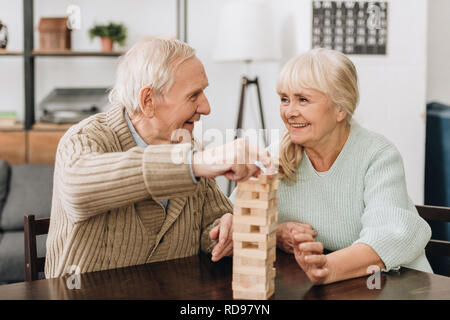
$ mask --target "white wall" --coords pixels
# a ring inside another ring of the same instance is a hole
[[[368,128],[381,133],[390,139],[399,148],[404,160],[407,184],[409,195],[416,204],[422,204],[424,197],[425,136],[426,84],[427,0],[410,0],[406,6],[404,1],[391,0],[389,4],[388,21],[388,55],[380,58],[356,57],[352,58],[358,70],[360,78],[361,102],[356,117],[360,122]]]
[[[350,55],[359,73],[361,101],[354,117],[364,126],[388,137],[399,149],[404,159],[409,194],[415,203],[423,203],[424,174],[425,123],[422,116],[425,111],[426,95],[426,54],[427,0],[409,0],[407,6],[405,1],[391,0],[388,6],[388,54],[384,56],[366,56]],[[205,65],[210,81],[210,87],[207,92],[212,106],[212,115],[204,121],[203,128],[234,128],[239,98],[239,77],[247,70],[242,64],[236,63],[219,64],[212,60],[220,9],[226,1],[214,0],[190,0],[189,5],[189,25],[188,36],[190,44],[197,49],[198,55]],[[278,0],[271,1],[275,22],[283,57],[279,63],[256,64],[253,69],[262,82],[263,103],[269,128],[282,128],[282,123],[279,117],[279,100],[275,90],[276,78],[283,63],[289,58],[310,48],[311,42],[311,0]],[[244,127],[260,126],[257,119],[247,117]],[[253,98],[251,113],[256,114],[256,100]],[[219,180],[221,187],[225,185],[224,180]]]
[[[446,0],[429,0],[428,23],[428,56],[427,63],[428,67],[427,76],[427,101],[432,102],[439,102],[450,105],[450,1]]]
[[[421,116],[425,112],[426,89],[427,0],[390,0],[388,12],[388,54],[384,56],[350,56],[358,69],[360,80],[361,101],[355,116],[363,125],[388,137],[399,149],[404,159],[409,194],[415,203],[423,203],[425,123]],[[216,128],[223,132],[228,128],[234,128],[238,108],[240,76],[246,73],[245,65],[237,63],[219,64],[212,60],[220,10],[226,0],[189,0],[188,8],[189,12],[188,41],[197,51],[197,55],[204,62],[211,86],[206,91],[211,103],[212,114],[203,120],[203,129]],[[73,32],[73,49],[99,49],[99,42],[90,42],[86,31],[95,22],[122,21],[129,27],[130,36],[127,46],[139,38],[140,34],[176,33],[175,1],[149,0],[110,1],[105,0],[35,0],[35,26],[39,16],[63,15],[68,4],[79,4],[82,10],[82,30]],[[260,77],[267,128],[283,128],[279,116],[279,102],[275,90],[276,78],[283,63],[289,58],[310,48],[311,20],[311,0],[270,0],[273,11],[276,31],[279,37],[283,59],[279,62],[252,65],[251,71]],[[39,102],[54,86],[108,86],[113,83],[115,59],[82,58],[37,58],[36,101]],[[22,61],[19,57],[0,58],[0,74],[8,77],[0,77],[0,110],[17,110],[21,115],[23,107]],[[9,25],[11,37],[9,49],[21,49],[23,41],[22,34],[22,1],[0,0],[0,18]],[[256,95],[250,95],[244,128],[258,127],[259,123],[256,117]],[[220,185],[225,188],[225,181],[219,178]]]

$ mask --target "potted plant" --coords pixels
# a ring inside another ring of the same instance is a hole
[[[122,24],[118,24],[111,22],[106,25],[94,25],[89,31],[89,35],[92,40],[96,37],[100,37],[102,44],[102,51],[110,52],[113,50],[113,46],[114,42],[120,43],[118,44],[122,46],[124,44],[126,37],[126,27]]]

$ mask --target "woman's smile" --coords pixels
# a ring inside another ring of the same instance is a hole
[[[311,123],[291,123],[289,124],[292,130],[295,131],[302,131],[311,125],[309,124]]]

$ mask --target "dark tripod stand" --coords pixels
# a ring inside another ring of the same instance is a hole
[[[235,129],[236,131],[235,139],[239,137],[239,129],[242,129],[242,125],[244,112],[245,100],[245,95],[247,87],[251,85],[256,85],[258,100],[260,117],[262,129],[265,130],[265,124],[263,111],[262,106],[262,102],[259,83],[258,81],[258,77],[256,77],[252,80],[248,79],[245,75],[242,77],[240,101],[238,117]],[[228,185],[227,195],[230,196],[233,188],[235,184],[233,181],[229,180]],[[265,146],[267,144],[265,132],[263,130],[263,137]]]

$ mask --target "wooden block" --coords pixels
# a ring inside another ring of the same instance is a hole
[[[272,199],[276,197],[277,195],[277,190],[273,190],[269,192],[255,191],[246,191],[238,190],[236,195],[236,199],[243,200],[262,200],[267,201]]]
[[[280,184],[280,180],[278,179],[273,179],[273,181],[269,181],[271,182],[265,184],[261,184],[253,182],[249,183],[243,182],[237,184],[238,191],[249,191],[266,192],[270,192],[274,190],[278,190]]]
[[[244,191],[238,190],[236,195],[236,199],[245,200],[249,200],[256,199],[258,198],[253,198],[252,195],[253,192],[251,191]],[[258,194],[258,192],[254,192],[257,194]]]
[[[233,249],[236,250],[245,249],[266,250],[271,248],[276,245],[276,236],[275,232],[267,235],[263,234],[257,234],[233,233]]]
[[[265,300],[270,298],[274,293],[275,288],[273,284],[269,290],[270,291],[262,291],[242,290],[233,290],[233,299],[254,300]]]
[[[257,242],[261,242],[268,241],[271,234],[250,233],[245,233],[233,232],[233,233],[232,237],[233,241],[240,241]]]
[[[267,234],[271,233],[275,231],[277,227],[277,224],[273,223],[267,226],[261,226],[255,225],[243,224],[233,223],[234,232],[241,233],[252,233]]]
[[[249,191],[264,192],[268,192],[272,191],[272,185],[270,184],[250,184],[238,183],[238,191]]]
[[[271,175],[261,174],[257,177],[259,178],[252,177],[249,179],[243,182],[239,182],[241,183],[246,184],[268,184],[274,182],[272,181],[278,179],[278,175],[277,174]]]
[[[238,206],[234,206],[233,210],[233,214],[236,216],[259,216],[263,217],[267,216],[274,215],[277,210],[277,207],[272,207],[267,209],[253,208],[243,208]]]
[[[239,257],[244,257],[260,259],[266,259],[271,256],[273,255],[272,250],[275,251],[276,247],[275,245],[267,250],[244,249],[233,249],[233,255]]]
[[[232,285],[233,290],[241,290],[262,291],[269,291],[274,284],[274,280],[276,272],[275,273],[275,268],[272,268],[267,275],[257,275],[237,274],[233,274],[233,278]]]
[[[275,214],[277,211],[277,207],[270,207],[272,208],[264,209],[254,208],[250,208],[250,216],[268,216],[275,215]]]
[[[233,274],[256,275],[261,276],[266,276],[275,271],[271,270],[275,268],[272,267],[274,266],[269,264],[262,267],[244,266],[237,265],[233,265]]]
[[[243,224],[259,226],[264,226],[268,225],[268,217],[248,216],[240,216],[238,215],[233,217],[233,223],[238,224]]]
[[[263,259],[255,258],[244,256],[243,257],[239,256],[234,256],[233,259],[233,265],[241,266],[260,267],[264,267],[268,265],[272,266],[275,261],[276,257],[276,250],[272,250],[269,254],[267,258]]]
[[[273,190],[268,193],[264,192],[259,192],[259,199],[267,201],[273,199],[277,197],[277,190]]]
[[[254,208],[267,209],[271,207],[273,205],[267,201],[260,200],[256,200],[242,199],[236,198],[235,203],[235,205],[240,207],[247,208]]]
[[[265,250],[269,249],[274,245],[265,241],[261,242],[239,241],[234,241],[233,244],[233,250],[243,250],[247,249],[260,250]]]
[[[278,205],[278,199],[274,198],[268,201],[266,200],[261,200],[257,199],[253,200],[245,199],[241,199],[238,197],[236,197],[235,203],[235,207],[236,206],[243,208],[252,208],[267,209],[275,206],[276,208]]]
[[[277,226],[278,225],[274,222],[267,226],[260,226],[260,233],[268,234],[273,232],[276,231]],[[275,211],[275,219],[278,214],[278,211]]]
[[[276,270],[272,267],[268,272],[267,274],[263,275],[252,275],[237,273],[233,273],[233,282],[244,287],[250,287],[255,284],[270,284],[271,280],[275,278],[276,274]]]
[[[277,221],[278,214],[276,211],[273,215],[267,216],[241,216],[237,215],[233,217],[233,223],[238,224],[244,224],[258,226],[268,226]]]
[[[241,291],[241,290],[245,291],[264,292],[268,292],[271,288],[272,287],[271,283],[274,279],[268,279],[261,283],[256,283],[248,281],[237,282],[233,281],[232,284],[232,289],[234,290]]]
[[[245,224],[238,224],[234,222],[233,221],[233,226],[234,232],[243,233],[243,232],[248,233],[254,232],[256,233],[260,233],[260,226],[256,226]]]

